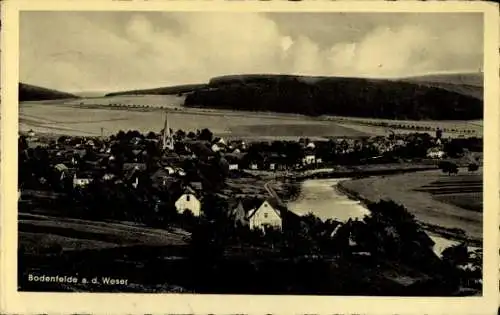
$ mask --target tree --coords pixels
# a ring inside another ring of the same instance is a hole
[[[176,131],[174,137],[178,140],[183,140],[186,136],[186,132],[180,129]]]
[[[198,138],[200,140],[202,140],[212,142],[213,138],[213,133],[207,128],[205,128],[201,130],[199,135]]]
[[[468,171],[470,172],[474,172],[478,170],[479,169],[479,165],[475,163],[470,163],[468,166]]]
[[[458,174],[458,165],[452,162],[448,161],[443,161],[439,162],[438,166],[442,171],[444,173],[448,173],[448,175],[454,174]]]
[[[28,149],[28,143],[26,137],[22,135],[18,139],[18,151],[21,152],[27,149]]]

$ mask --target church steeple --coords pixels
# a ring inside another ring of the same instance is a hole
[[[165,113],[165,117],[164,126],[162,137],[162,149],[165,150],[174,150],[174,143],[172,134],[169,126],[168,117],[167,113]]]

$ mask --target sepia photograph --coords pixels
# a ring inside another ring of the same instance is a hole
[[[483,246],[485,227],[485,120],[485,14],[481,11],[422,12],[209,10],[163,10],[24,10],[18,16],[17,166],[8,167],[17,180],[17,218],[17,292],[68,293],[171,293],[182,294],[395,297],[483,297]]]

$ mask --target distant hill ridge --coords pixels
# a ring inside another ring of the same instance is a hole
[[[240,110],[281,112],[302,114],[315,116],[320,115],[333,115],[390,119],[433,120],[470,120],[483,118],[482,85],[482,73],[476,74],[443,74],[390,79],[318,76],[283,75],[279,74],[242,74],[221,76],[210,79],[207,84],[185,85],[145,90],[128,91],[108,94],[109,95],[168,94],[186,94],[184,106]]]
[[[19,83],[18,90],[19,92],[18,99],[20,102],[25,101],[33,101],[52,100],[65,99],[69,99],[80,98],[73,94],[59,91],[38,86],[23,83]]]
[[[173,95],[186,93],[191,92],[198,89],[205,88],[208,84],[188,84],[184,85],[180,85],[165,87],[156,88],[139,90],[132,90],[128,91],[116,92],[106,94],[106,96],[111,96],[134,95]]]

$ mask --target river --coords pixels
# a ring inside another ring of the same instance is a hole
[[[353,200],[349,198],[335,188],[339,182],[350,179],[348,178],[337,178],[335,179],[312,179],[303,181],[300,195],[295,201],[288,203],[289,209],[297,214],[302,215],[311,213],[323,220],[332,219],[344,222],[350,218],[353,219],[357,218],[362,219],[365,215],[369,214],[369,210],[359,201]],[[442,251],[448,247],[459,243],[433,234],[428,234],[435,243],[434,250],[436,254],[441,255]]]

